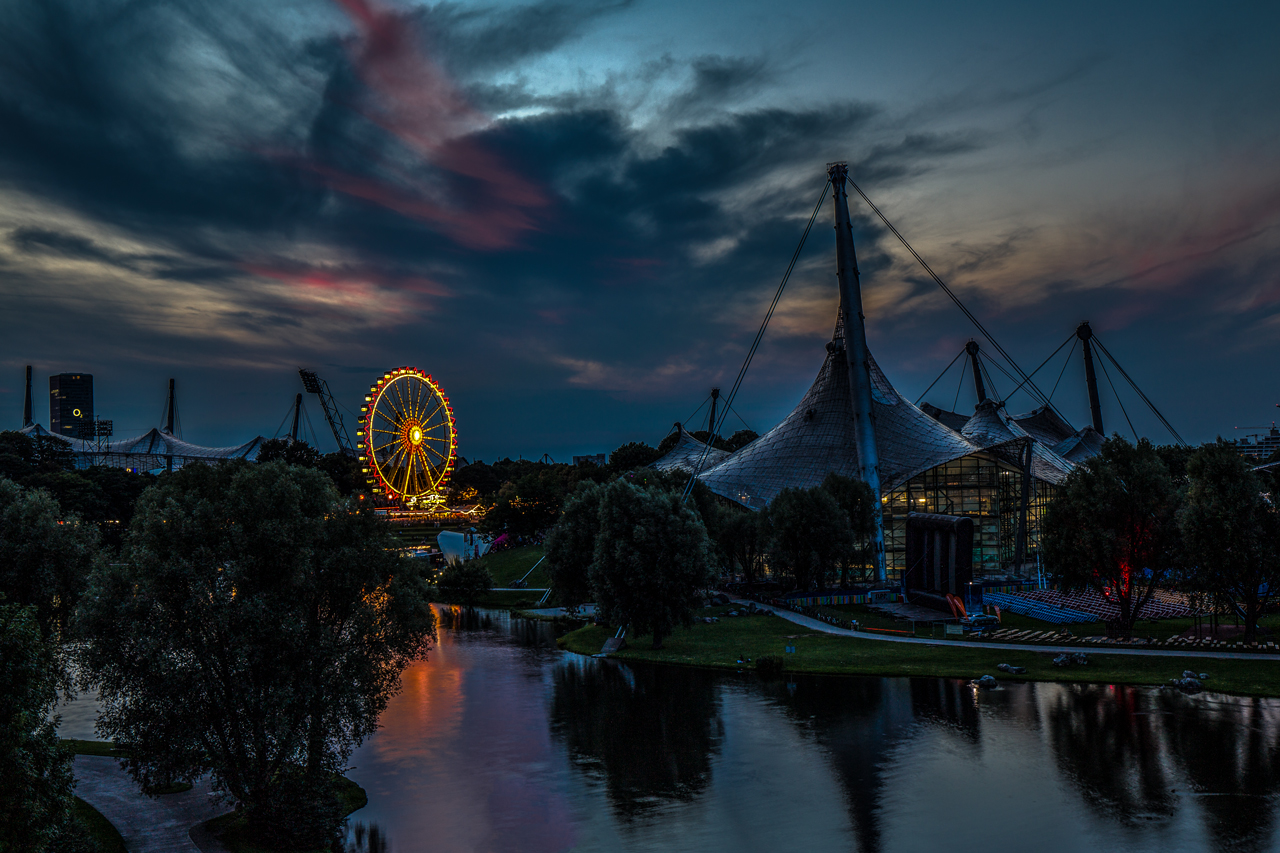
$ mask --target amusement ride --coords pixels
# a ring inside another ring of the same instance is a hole
[[[454,467],[457,445],[456,427],[452,406],[431,374],[414,367],[400,367],[386,373],[371,386],[361,410],[361,427],[357,432],[358,456],[372,493],[411,510],[431,512],[443,507],[445,500],[443,489]]]

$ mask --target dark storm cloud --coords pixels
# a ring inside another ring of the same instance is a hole
[[[449,354],[452,382],[511,397],[527,389],[583,389],[646,398],[681,397],[736,366],[740,353],[822,187],[821,164],[847,156],[870,192],[981,148],[982,137],[968,132],[902,132],[881,106],[849,100],[814,106],[729,108],[769,83],[776,71],[767,59],[702,56],[681,69],[668,56],[637,72],[684,81],[650,126],[636,121],[616,80],[544,98],[518,86],[507,91],[509,106],[538,106],[534,114],[494,121],[483,113],[485,84],[456,82],[554,50],[619,5],[580,7],[552,3],[478,12],[447,5],[403,12],[349,0],[328,30],[294,35],[263,6],[244,2],[216,15],[200,3],[141,4],[17,3],[7,6],[0,31],[0,183],[74,214],[86,228],[25,225],[11,231],[0,262],[17,271],[5,286],[28,319],[57,317],[67,328],[95,329],[96,356],[125,364],[169,359],[193,366],[285,370],[301,361],[329,365],[335,376],[361,376],[369,365]],[[807,334],[829,325],[827,267],[811,252],[796,273],[797,319],[771,333],[771,369],[784,372],[811,361]],[[867,276],[893,266],[877,223],[856,220],[861,268]],[[102,270],[41,266],[59,258]],[[40,338],[23,332],[15,348],[35,348]],[[128,250],[100,235],[105,231],[126,236]],[[34,307],[39,291],[62,308]],[[157,293],[146,281],[175,285]]]

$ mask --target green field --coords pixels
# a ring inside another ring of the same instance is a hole
[[[1014,680],[1117,683],[1155,685],[1166,683],[1186,670],[1209,673],[1208,690],[1255,696],[1280,696],[1280,662],[1240,660],[1210,660],[1180,656],[1152,657],[1107,654],[1083,647],[1091,662],[1086,666],[1058,668],[1051,664],[1056,653],[991,649],[956,646],[895,643],[812,632],[778,616],[723,617],[730,607],[717,607],[701,611],[700,615],[721,615],[720,623],[695,625],[664,640],[664,649],[651,651],[648,637],[628,637],[628,648],[614,656],[622,660],[638,660],[738,670],[755,668],[755,661],[764,656],[781,656],[786,672],[975,678],[988,673],[1003,678],[995,666],[1002,663],[1026,667],[1027,673]],[[562,647],[581,654],[597,654],[613,631],[590,624],[561,638]],[[795,647],[795,653],[785,653],[786,646]]]
[[[491,555],[486,555],[483,559],[494,579],[494,586],[499,588],[508,587],[513,582],[524,576],[544,555],[544,549],[539,544],[508,549]],[[545,563],[525,580],[529,587],[544,588],[548,586],[549,580],[543,569]]]

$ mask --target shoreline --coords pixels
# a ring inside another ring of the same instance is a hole
[[[1227,658],[1171,654],[1137,655],[1084,647],[1069,649],[1087,654],[1089,664],[1055,668],[1052,661],[1062,650],[1018,648],[939,642],[887,642],[855,635],[837,635],[771,615],[728,618],[714,624],[699,623],[690,628],[677,628],[658,651],[649,648],[648,637],[635,638],[621,651],[608,655],[610,659],[741,672],[757,670],[761,657],[781,664],[772,674],[959,678],[972,681],[989,674],[998,680],[1068,683],[1105,683],[1166,688],[1186,670],[1207,674],[1204,691],[1248,697],[1280,698],[1280,661],[1249,657]],[[596,655],[613,631],[588,624],[557,639],[561,649],[590,657]],[[996,669],[1001,662],[1027,669],[1014,677]]]

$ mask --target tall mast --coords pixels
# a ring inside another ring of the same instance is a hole
[[[292,425],[290,433],[291,442],[297,442],[298,436],[301,404],[303,394],[299,392],[296,397]]]
[[[23,416],[23,429],[33,425],[32,376],[32,365],[26,365],[26,379],[24,403]]]
[[[175,385],[175,379],[169,378],[169,384],[166,423],[164,432],[170,435],[174,435],[176,398]]]
[[[987,396],[983,379],[981,372],[979,358],[979,345],[976,341],[971,339],[966,345],[966,351],[969,355],[971,364],[977,398],[979,405],[987,400]]]
[[[1084,360],[1087,386],[1093,424],[1093,428],[1101,435],[1105,436],[1103,425],[1098,388],[1093,360],[1091,341],[1093,334],[1088,321],[1080,324],[1076,331],[1077,337],[1081,340]]]
[[[709,421],[708,439],[707,444],[714,446],[716,422],[717,403],[720,395],[720,390],[718,387],[711,390],[711,403]]]
[[[844,345],[855,427],[855,443],[858,456],[860,478],[866,482],[873,493],[877,510],[874,514],[873,551],[877,581],[882,583],[887,580],[886,574],[880,480],[872,404],[872,389],[859,278],[846,193],[847,163],[834,163],[829,166],[829,177],[832,184],[835,213],[836,246],[841,316],[844,332]]]

